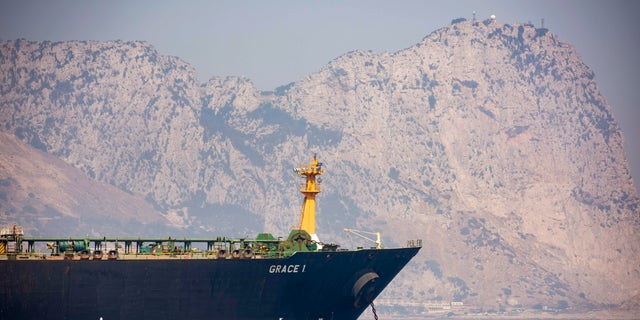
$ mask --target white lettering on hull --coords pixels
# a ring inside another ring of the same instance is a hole
[[[271,265],[269,268],[269,273],[275,274],[282,273],[304,273],[306,268],[306,265],[297,265],[299,264],[293,265]]]

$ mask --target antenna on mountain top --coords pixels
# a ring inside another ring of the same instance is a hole
[[[545,19],[543,17],[541,20],[541,28],[544,29],[545,27],[544,28],[544,23]]]
[[[475,21],[476,19],[476,12],[474,9],[473,13],[473,17],[472,20]]]

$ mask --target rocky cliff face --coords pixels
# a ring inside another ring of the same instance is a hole
[[[161,233],[180,231],[170,227],[165,217],[142,197],[127,193],[109,184],[88,179],[84,173],[49,154],[36,149],[5,132],[0,132],[0,222],[3,226],[15,224],[28,226],[28,236],[51,237],[68,237],[103,236],[107,234],[118,236],[144,235],[151,236]]]
[[[144,198],[172,226],[216,234],[249,235],[263,230],[284,235],[297,222],[300,202],[296,178],[288,172],[315,152],[328,168],[319,202],[319,232],[322,238],[357,243],[340,232],[345,226],[382,232],[385,245],[402,245],[407,238],[422,238],[426,247],[385,295],[412,301],[438,300],[457,301],[484,308],[506,308],[516,306],[582,307],[620,304],[640,294],[640,215],[638,196],[631,181],[623,149],[623,135],[598,91],[593,72],[582,62],[572,46],[562,43],[551,32],[528,25],[507,25],[489,21],[461,21],[434,32],[415,45],[395,53],[350,52],[328,63],[320,72],[271,92],[258,92],[246,78],[215,78],[203,85],[196,83],[194,69],[178,59],[159,55],[150,45],[140,42],[47,42],[9,41],[0,44],[0,129],[37,148],[55,156],[96,182],[107,183],[135,197]],[[6,222],[16,219],[16,210],[3,213]],[[67,212],[85,220],[85,214],[69,207]]]

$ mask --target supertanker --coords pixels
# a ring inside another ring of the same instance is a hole
[[[277,239],[269,233],[262,233],[252,239],[218,237],[214,238],[26,238],[19,226],[3,228],[0,237],[0,319],[189,319],[357,319],[420,249],[421,240],[408,241],[405,248],[381,248],[379,234],[374,247],[343,250],[337,244],[320,242],[315,232],[315,197],[320,191],[320,184],[315,177],[325,172],[314,155],[310,163],[293,170],[306,178],[300,189],[304,199],[300,225],[292,230],[286,239]],[[46,245],[45,253],[37,250],[39,244]]]

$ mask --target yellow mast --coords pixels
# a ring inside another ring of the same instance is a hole
[[[315,155],[307,167],[303,164],[300,168],[293,169],[295,173],[306,176],[306,182],[301,185],[300,192],[304,195],[304,199],[299,229],[304,230],[312,236],[317,238],[316,234],[315,203],[315,197],[320,191],[320,181],[316,182],[316,176],[324,173],[324,169],[322,169],[322,163],[319,163]]]

